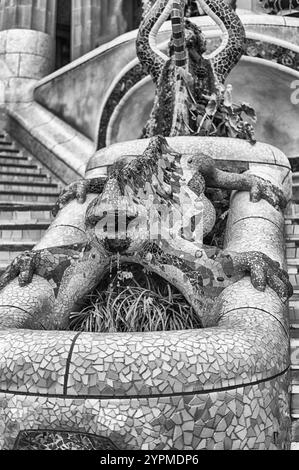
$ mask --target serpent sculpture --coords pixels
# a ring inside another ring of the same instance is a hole
[[[200,29],[192,23],[184,19],[184,13],[185,1],[157,0],[149,10],[141,24],[137,39],[137,55],[143,67],[151,76],[156,86],[156,91],[153,109],[149,120],[144,130],[144,138],[159,134],[166,136],[185,135],[207,135],[232,136],[229,132],[229,125],[222,126],[218,116],[212,128],[212,132],[201,133],[207,116],[211,113],[207,109],[211,98],[218,103],[221,99],[226,78],[238,62],[244,50],[245,38],[244,27],[235,12],[222,0],[216,2],[212,0],[197,2],[203,11],[212,17],[220,27],[223,33],[223,39],[219,48],[210,54],[206,54],[206,41]],[[160,28],[171,13],[173,34],[169,49],[170,59],[157,48],[156,38]],[[249,136],[253,133],[249,125],[240,118],[237,124],[238,129],[237,136]]]

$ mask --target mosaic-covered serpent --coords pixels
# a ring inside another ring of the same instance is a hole
[[[160,134],[165,136],[188,135],[196,134],[199,124],[205,115],[209,97],[219,93],[219,88],[224,82],[234,66],[238,63],[243,51],[245,39],[245,31],[239,18],[223,0],[218,2],[210,1],[200,1],[199,3],[204,11],[216,21],[222,30],[223,39],[220,47],[210,55],[206,55],[206,41],[200,29],[194,24],[184,19],[186,0],[173,1],[159,0],[152,7],[141,24],[137,39],[137,55],[145,71],[150,74],[156,86],[156,90],[153,109],[143,134],[144,138]],[[156,39],[160,28],[170,15],[172,22],[172,37],[169,48],[170,59],[157,48]]]
[[[198,3],[204,12],[211,16],[222,30],[223,34],[222,42],[219,48],[207,57],[211,62],[215,73],[215,79],[223,83],[233,68],[238,62],[243,52],[245,37],[245,31],[241,21],[224,0],[198,0]],[[142,65],[151,75],[156,84],[160,76],[167,57],[158,50],[156,43],[156,38],[160,28],[169,17],[173,9],[173,0],[157,0],[147,14],[144,19],[140,27],[137,42],[137,54]],[[152,5],[147,5],[148,8]]]

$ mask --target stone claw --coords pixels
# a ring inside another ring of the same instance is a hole
[[[283,193],[282,190],[270,182],[259,177],[254,176],[252,183],[252,186],[250,192],[250,196],[251,202],[258,202],[262,199],[264,199],[276,209],[279,210],[279,209],[284,210],[286,207],[288,202]]]
[[[234,267],[237,271],[248,272],[250,273],[252,284],[259,291],[264,292],[267,286],[273,289],[284,303],[293,295],[293,288],[289,280],[288,274],[282,269],[279,264],[261,252],[246,252],[244,253],[236,254],[232,256],[234,263]]]
[[[82,204],[86,201],[87,194],[89,187],[89,181],[83,179],[72,183],[65,188],[64,188],[59,197],[55,205],[52,210],[54,217],[56,217],[59,211],[64,207],[71,201],[77,199],[78,202]]]
[[[18,277],[20,286],[23,287],[31,283],[34,275],[39,265],[40,257],[39,252],[30,251],[26,251],[19,256],[15,258],[13,262],[8,267],[0,278],[0,290],[4,288],[7,284],[13,280]]]

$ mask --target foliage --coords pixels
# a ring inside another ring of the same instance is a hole
[[[201,328],[201,319],[179,291],[158,276],[144,271],[140,271],[139,267],[130,266],[126,269],[120,270],[106,290],[101,284],[89,300],[89,305],[79,313],[73,313],[70,318],[70,326],[72,330],[94,332],[141,332],[160,331],[181,330]]]
[[[205,97],[207,104],[203,113],[203,107],[199,108],[197,104],[193,101],[191,107],[191,112],[197,121],[197,131],[195,135],[225,137],[231,137],[249,140],[252,144],[256,143],[254,132],[254,128],[252,124],[256,122],[256,114],[254,109],[247,103],[234,104],[232,98],[232,85],[225,87],[219,83],[217,87],[217,92]],[[251,122],[244,120],[245,115]]]

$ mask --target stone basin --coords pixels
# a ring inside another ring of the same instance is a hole
[[[211,327],[199,330],[149,333],[103,334],[19,329],[21,322],[38,310],[44,316],[51,307],[51,284],[36,275],[32,284],[24,289],[20,299],[17,281],[0,293],[0,317],[4,317],[8,309],[14,309],[16,325],[0,332],[0,446],[4,449],[12,449],[24,431],[41,430],[50,431],[55,430],[84,433],[101,437],[119,449],[147,450],[252,449],[282,449],[290,447],[289,384],[289,341],[288,308],[269,287],[264,293],[256,291],[247,277],[223,291],[218,316]],[[187,161],[189,156],[204,151],[221,163],[227,162],[278,184],[289,200],[291,189],[291,175],[289,163],[284,154],[274,147],[258,142],[254,147],[247,142],[235,139],[187,137],[167,138],[171,147],[183,154],[183,161]],[[226,234],[226,247],[234,251],[261,251],[285,266],[284,243],[284,216],[266,202],[251,203],[247,191],[232,194],[230,214]],[[36,249],[79,242],[84,234],[84,214],[90,201],[95,196],[90,195],[84,206],[74,201],[62,210]],[[90,161],[86,174],[87,178],[105,175],[109,166],[123,155],[140,155],[149,142],[140,140],[117,144],[99,151]],[[14,289],[15,297],[14,305],[6,305],[10,289]],[[29,302],[38,289],[39,295],[37,300]]]

